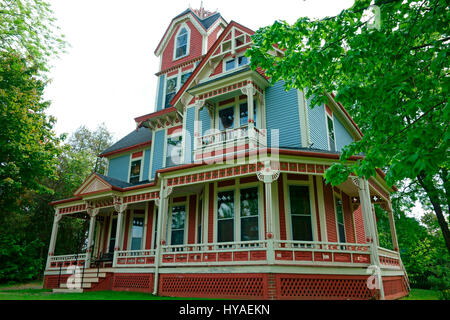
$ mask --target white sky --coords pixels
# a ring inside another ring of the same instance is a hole
[[[46,88],[46,99],[53,101],[47,112],[57,118],[55,129],[58,134],[74,132],[79,126],[84,125],[93,130],[100,124],[104,122],[116,141],[135,129],[134,118],[155,111],[155,97],[159,59],[155,56],[154,51],[172,19],[190,6],[194,8],[200,7],[200,0],[183,1],[179,0],[152,1],[148,0],[47,0],[51,3],[57,22],[71,47],[67,48],[68,52],[52,63],[54,67],[49,75],[53,82]],[[257,1],[231,0],[203,0],[205,9],[212,11],[218,10],[227,22],[234,20],[256,31],[260,27],[272,24],[277,18],[293,23],[301,16],[318,17],[334,15],[351,6],[354,0],[261,0]]]

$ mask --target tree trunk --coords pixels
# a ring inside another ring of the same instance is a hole
[[[418,181],[427,194],[430,200],[436,215],[439,224],[444,237],[445,242],[450,255],[450,232],[448,224],[443,213],[441,205],[439,200],[438,191],[434,185],[431,178],[426,174],[422,172],[418,177]]]

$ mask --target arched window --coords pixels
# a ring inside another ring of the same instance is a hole
[[[176,37],[175,50],[175,59],[177,59],[185,56],[188,55],[188,47],[189,33],[186,27],[181,27]]]

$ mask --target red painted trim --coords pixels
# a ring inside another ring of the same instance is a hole
[[[179,126],[175,127],[174,127],[167,129],[167,134],[169,135],[175,132],[176,131],[182,130],[182,125]]]
[[[209,199],[208,204],[209,208],[208,209],[208,243],[212,243],[213,241],[213,234],[214,222],[213,224],[214,216],[214,204],[215,206],[214,199],[214,183],[210,183],[209,186]]]
[[[196,199],[197,199],[196,195],[191,195],[189,198],[189,220],[188,225],[189,223],[188,230],[188,244],[194,244],[195,242],[195,232],[196,226],[195,222],[196,214]]]
[[[113,155],[122,153],[143,147],[149,146],[151,145],[151,141],[147,141],[139,144],[124,148],[113,151],[106,153],[98,155],[100,157],[107,157]]]
[[[84,199],[81,197],[75,197],[71,198],[65,199],[53,201],[48,204],[50,205],[56,205],[61,204],[68,203],[81,200]]]
[[[140,151],[132,154],[132,159],[139,158],[137,157],[142,157],[143,155],[143,151]]]
[[[187,198],[186,196],[181,196],[183,197],[177,197],[172,199],[173,203],[184,202],[185,202]]]
[[[128,250],[128,246],[127,248],[128,243],[128,239],[129,229],[131,221],[131,212],[132,211],[128,210],[126,212],[126,219],[124,235],[122,250]]]
[[[278,192],[279,198],[278,196],[279,209],[279,213],[280,233],[280,240],[285,240],[287,239],[286,230],[286,222],[284,196],[283,180],[283,176],[282,173],[279,177],[278,182]]]
[[[291,174],[287,174],[287,178],[288,180],[303,181],[307,181],[309,180],[309,176],[307,175]]]
[[[154,208],[154,203],[155,202],[151,201],[149,202],[148,203],[147,222],[146,238],[145,249],[147,250],[151,249],[151,245],[153,233],[153,228]]]
[[[258,180],[257,176],[248,176],[250,177],[246,177],[240,178],[240,184],[242,184],[258,182]]]
[[[220,181],[217,183],[219,188],[222,187],[230,186],[235,185],[235,180],[233,179],[229,180]]]
[[[320,216],[319,211],[318,192],[318,188],[316,180],[316,177],[313,176],[313,183],[315,202],[316,220],[317,227],[318,233],[318,241],[322,241],[321,237],[321,233]]]

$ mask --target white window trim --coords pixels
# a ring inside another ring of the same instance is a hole
[[[168,77],[166,75],[166,78],[164,84],[164,90],[163,97],[162,110],[166,108],[166,102],[167,94],[166,96],[167,88],[167,82],[172,79],[175,78],[177,79],[176,87],[175,91],[175,95],[178,90],[179,82],[179,73],[176,73],[178,74]]]
[[[250,188],[257,187],[258,189],[258,240],[264,240],[264,198],[262,182],[253,182],[241,184],[239,178],[235,178],[235,184],[231,186],[218,187],[217,182],[214,182],[214,209],[213,238],[215,239],[215,243],[219,243],[218,240],[218,209],[217,207],[218,193],[221,192],[234,190],[234,203],[235,207],[233,220],[234,218],[233,242],[245,242],[241,240],[241,221],[240,198],[240,190]],[[251,240],[247,242],[253,242]]]
[[[234,101],[221,106],[217,106],[215,109],[215,119],[214,124],[215,130],[220,131],[232,130],[243,127],[247,126],[249,124],[240,125],[240,104],[247,103],[248,106],[248,99],[244,99],[240,100],[238,95],[236,96]],[[222,130],[219,129],[220,124],[219,111],[228,108],[232,106],[234,107],[234,125],[232,129],[228,129]],[[256,108],[257,116],[255,124],[256,128],[261,128],[261,115],[262,113],[260,103],[254,99],[254,103],[256,103]]]
[[[135,213],[135,209],[132,209],[130,213],[129,222],[128,233],[127,246],[126,250],[131,251],[132,239],[132,235],[133,221],[135,217],[140,218],[144,218],[143,230],[143,234],[141,240],[141,249],[137,250],[133,250],[135,251],[144,250],[145,236],[146,231],[145,224],[146,219],[145,216],[145,212],[143,213]]]
[[[182,23],[179,28],[174,38],[173,60],[173,61],[177,61],[178,60],[186,57],[189,56],[190,52],[190,45],[191,31],[187,23]],[[181,32],[181,31],[184,27],[185,28],[187,32],[187,45],[186,54],[182,56],[178,57],[176,57],[176,53],[177,47],[178,37]]]
[[[284,197],[286,212],[285,211],[286,231],[286,235],[287,239],[293,240],[292,223],[291,208],[289,192],[289,186],[304,186],[308,187],[310,203],[311,217],[312,241],[317,241],[317,235],[318,231],[317,228],[316,213],[314,191],[314,185],[312,181],[312,176],[308,176],[308,181],[300,180],[288,180],[286,174],[283,178]]]
[[[141,160],[140,167],[139,183],[141,180],[142,182],[143,172],[143,166],[144,162],[145,150],[141,150],[139,151],[135,151],[131,153],[130,154],[130,159],[128,167],[128,175],[127,182],[130,183],[131,173],[131,166],[132,162],[139,160]],[[134,158],[132,158],[133,153],[140,152],[142,151],[142,156]]]
[[[242,69],[250,65],[250,57],[246,57],[248,61],[248,63],[241,66],[239,66],[238,61],[239,58],[243,56],[245,56],[245,52],[241,54],[237,54],[234,58],[232,57],[231,56],[224,59],[223,59],[222,63],[223,63],[222,69],[222,73],[220,73],[220,76]],[[231,60],[235,60],[235,67],[229,70],[226,70],[226,63]]]
[[[171,246],[172,226],[172,210],[174,206],[184,206],[185,208],[185,218],[183,234],[183,245],[188,243],[188,234],[189,208],[189,196],[186,196],[186,200],[184,201],[177,202],[173,203],[173,197],[171,198],[169,206],[167,225],[167,244]]]
[[[345,218],[343,202],[342,197],[341,195],[337,193],[333,190],[333,202],[335,215],[336,225],[336,230],[337,234],[338,242],[343,243],[344,243],[348,242],[347,235],[347,230],[345,222]],[[339,228],[338,215],[337,210],[337,206],[336,199],[340,199],[342,206],[343,225],[344,227],[345,241],[343,241],[340,239]]]
[[[326,109],[326,106],[324,105],[325,120],[326,126],[327,140],[328,150],[331,151],[330,139],[329,132],[328,122],[328,118],[330,118],[333,124],[334,142],[334,148],[335,152],[337,151],[336,138],[336,133],[334,119],[334,115],[332,116],[329,115]]]
[[[168,133],[168,129],[166,129],[165,132],[164,148],[163,153],[163,168],[166,168],[167,160],[167,141],[169,138],[180,137],[182,138],[180,149],[181,147],[181,153],[180,157],[181,161],[180,165],[184,164],[184,151],[183,136],[184,136],[183,132],[184,130],[183,129],[177,130],[173,133],[169,135]]]

